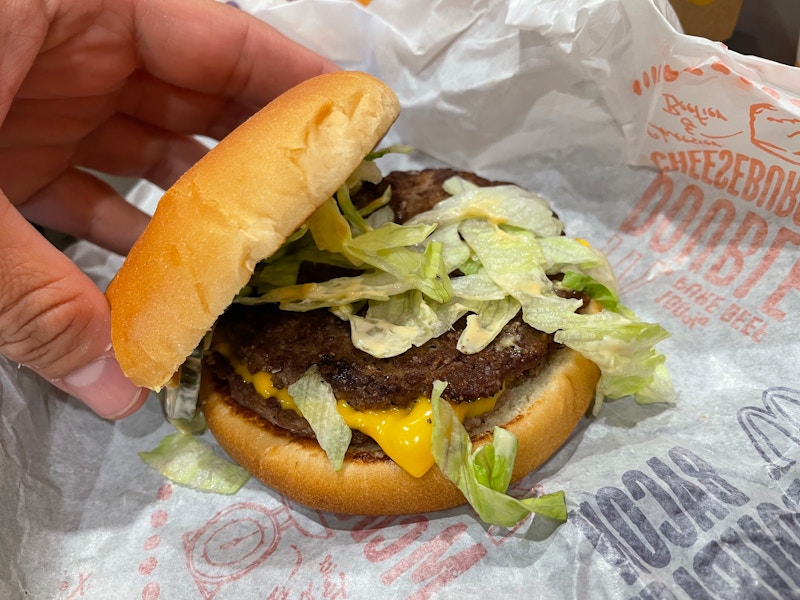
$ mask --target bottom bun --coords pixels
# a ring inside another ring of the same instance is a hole
[[[370,515],[398,515],[437,511],[462,505],[467,501],[453,483],[435,466],[420,478],[411,476],[383,454],[378,447],[348,449],[342,469],[334,471],[325,454],[315,440],[294,436],[235,403],[224,391],[226,386],[218,382],[205,369],[200,393],[208,426],[222,448],[237,462],[265,484],[294,501],[315,509],[340,513]],[[511,481],[517,481],[541,465],[564,443],[591,404],[599,376],[599,368],[573,350],[563,348],[554,352],[550,363],[537,377],[527,380],[507,391],[501,407],[488,415],[479,431],[470,431],[474,445],[490,442],[494,426],[501,426],[517,436],[520,444]]]

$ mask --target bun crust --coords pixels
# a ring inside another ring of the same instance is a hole
[[[165,385],[242,287],[247,283],[257,262],[273,254],[294,231],[345,181],[383,136],[399,114],[399,101],[387,86],[370,75],[356,72],[337,72],[313,78],[286,92],[237,128],[188,171],[164,194],[148,227],[136,243],[106,293],[111,306],[111,340],[122,370],[135,384],[157,390]]]
[[[204,414],[214,436],[224,450],[237,462],[268,486],[295,501],[316,509],[339,513],[373,515],[397,515],[436,511],[462,505],[467,501],[453,483],[435,466],[419,479],[411,476],[375,448],[349,448],[342,469],[335,473],[323,451],[315,441],[296,437],[278,428],[230,399],[205,370],[200,392]],[[590,406],[599,377],[599,368],[572,349],[562,348],[555,352],[549,365],[537,376],[507,391],[505,401],[480,430],[472,433],[473,445],[490,441],[494,426],[502,426],[518,436],[519,444],[512,480],[517,481],[541,465],[563,444]]]

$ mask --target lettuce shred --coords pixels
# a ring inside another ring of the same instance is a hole
[[[530,498],[518,499],[506,494],[511,479],[517,448],[517,438],[511,433],[499,427],[494,430],[492,442],[483,445],[473,451],[469,435],[450,405],[439,397],[445,386],[444,382],[435,382],[432,396],[434,432],[432,438],[432,452],[438,467],[460,490],[481,519],[486,523],[511,528],[534,512],[562,522],[567,518],[566,504],[563,491]]]
[[[139,453],[140,458],[147,464],[172,481],[186,487],[203,491],[230,495],[238,491],[250,477],[249,473],[239,466],[217,455],[211,446],[192,434],[177,432],[162,439],[154,450]]]

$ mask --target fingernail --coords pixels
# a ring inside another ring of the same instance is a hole
[[[113,354],[107,354],[73,372],[62,379],[53,383],[60,388],[81,400],[100,416],[109,419],[119,419],[131,414],[143,404],[150,390],[135,386],[123,373]]]

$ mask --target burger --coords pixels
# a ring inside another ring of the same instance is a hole
[[[284,93],[225,138],[164,194],[151,221],[108,288],[114,351],[125,373],[134,383],[156,390],[174,384],[186,358],[199,349],[202,365],[199,405],[211,432],[225,452],[267,486],[303,505],[338,513],[394,515],[434,511],[470,503],[485,521],[510,526],[534,511],[564,518],[563,497],[513,498],[507,487],[543,464],[565,441],[593,404],[597,411],[603,399],[634,395],[640,402],[669,401],[673,394],[662,356],[653,346],[668,335],[659,325],[643,322],[619,303],[614,276],[604,256],[585,241],[565,236],[563,225],[546,200],[515,185],[448,168],[382,174],[375,161],[398,147],[374,151],[400,112],[397,97],[384,83],[362,72],[338,72],[309,80]]]

